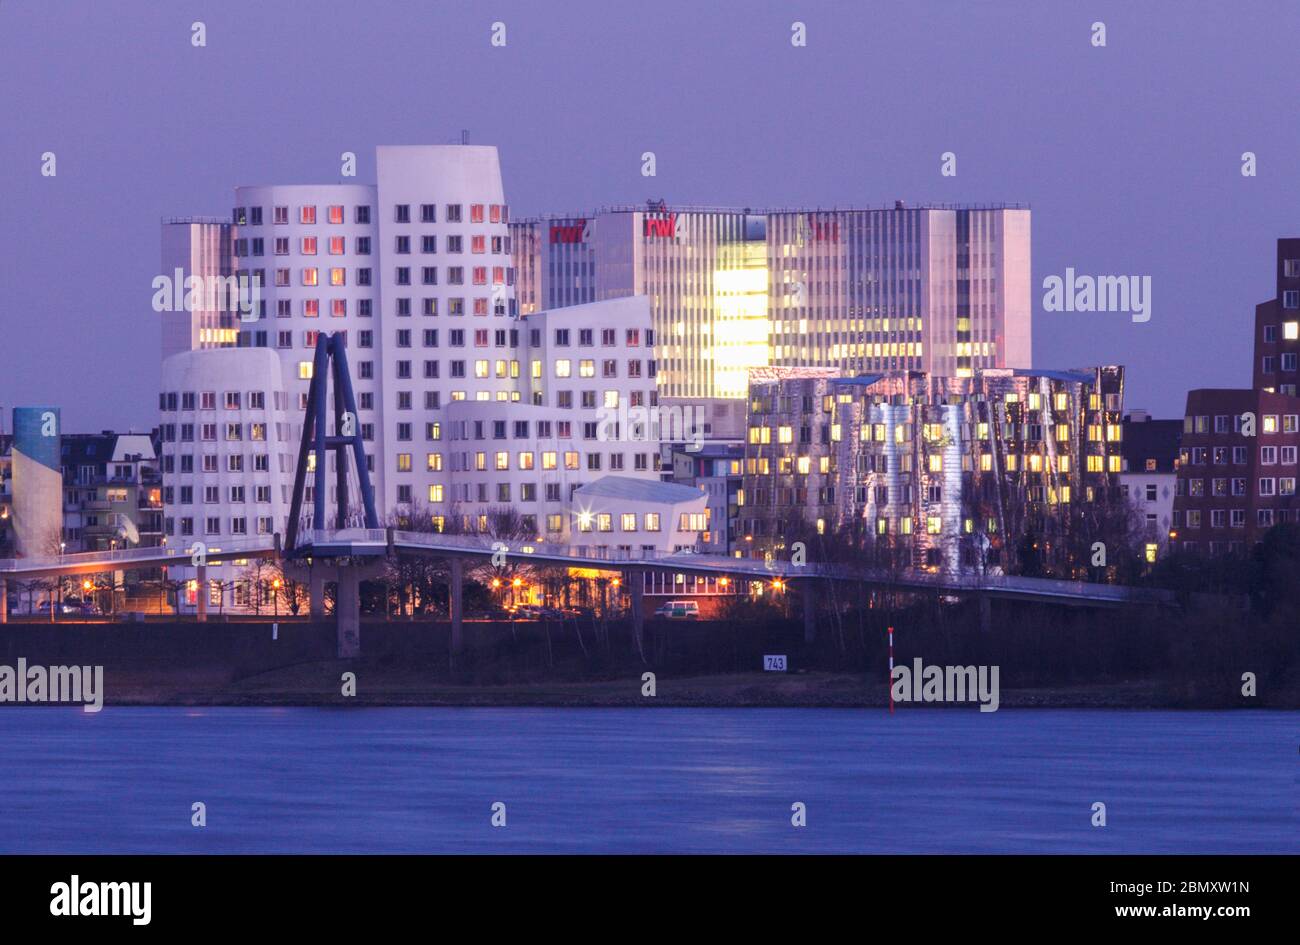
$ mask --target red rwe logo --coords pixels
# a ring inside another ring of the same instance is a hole
[[[583,243],[587,222],[584,218],[570,224],[553,224],[550,228],[550,243],[574,244]]]
[[[676,236],[677,213],[673,212],[660,217],[647,217],[644,221],[644,237],[649,238],[672,238]]]

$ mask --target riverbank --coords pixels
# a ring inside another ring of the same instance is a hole
[[[507,685],[459,683],[425,670],[367,665],[348,661],[320,661],[281,668],[235,681],[185,674],[127,671],[107,673],[105,705],[242,706],[430,706],[577,707],[888,708],[888,694],[883,680],[861,674],[823,671],[780,673],[748,672],[682,676],[656,672],[653,696],[642,694],[647,685],[640,673],[597,679],[530,680]],[[1169,687],[1147,681],[1121,681],[1105,684],[1001,689],[1000,708],[1203,708]],[[897,706],[898,712],[940,707],[923,703]],[[345,675],[355,674],[354,694],[344,695]],[[974,703],[957,707],[974,711]]]
[[[452,658],[449,625],[436,621],[376,621],[363,624],[361,659],[335,660],[336,628],[328,621],[50,625],[10,624],[0,634],[0,666],[103,666],[105,705],[322,706],[326,705],[469,706],[886,707],[887,634],[870,625],[819,627],[815,642],[806,642],[801,624],[786,620],[733,619],[708,621],[649,621],[639,642],[626,622],[466,622],[462,652]],[[999,707],[1174,709],[1300,708],[1300,675],[1287,669],[1294,664],[1294,640],[1219,628],[1188,633],[1177,627],[1025,621],[984,632],[966,620],[931,626],[916,619],[896,632],[898,665],[998,667]],[[769,653],[783,657],[788,672],[762,672]],[[646,672],[654,673],[654,696],[643,694]],[[1254,679],[1255,694],[1244,694],[1244,674]],[[943,703],[916,703],[905,709],[932,708]]]

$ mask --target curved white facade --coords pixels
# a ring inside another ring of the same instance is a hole
[[[165,360],[162,369],[163,410],[161,420],[164,520],[168,543],[179,547],[213,549],[232,539],[283,532],[287,519],[297,448],[289,407],[290,397],[283,385],[280,359],[271,350],[223,348],[181,353]],[[224,595],[243,570],[237,563],[210,567],[207,580],[221,584]],[[172,568],[168,577],[187,582],[195,576],[193,568]],[[183,599],[192,606],[192,594]]]

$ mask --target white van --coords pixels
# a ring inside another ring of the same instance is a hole
[[[699,607],[697,601],[671,601],[662,605],[655,611],[655,615],[672,619],[699,619]]]

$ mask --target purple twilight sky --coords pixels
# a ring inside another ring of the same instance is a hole
[[[166,215],[228,215],[235,184],[335,182],[343,150],[359,155],[358,181],[373,182],[376,143],[447,143],[469,128],[472,143],[499,145],[508,199],[516,216],[663,197],[671,202],[735,206],[849,207],[894,201],[1022,201],[1033,205],[1035,363],[1048,368],[1123,362],[1129,369],[1128,406],[1180,416],[1187,387],[1248,385],[1253,304],[1273,296],[1274,239],[1299,234],[1294,62],[1300,31],[1300,4],[1277,2],[794,2],[727,0],[457,2],[208,0],[137,2],[0,0],[0,222],[0,407],[6,432],[13,404],[59,404],[69,432],[155,424],[160,338],[150,282],[160,269],[159,219]],[[1080,273],[1152,276],[1152,319],[1137,325],[1125,314],[1043,313],[1041,280],[1069,266]],[[658,178],[640,177],[640,154],[657,152]],[[940,176],[940,154],[957,153],[957,177]],[[193,21],[207,24],[207,48],[190,45]],[[1241,175],[1243,151],[1258,155],[1258,177]],[[506,47],[490,46],[491,23],[506,23]],[[41,154],[57,154],[57,177],[41,176]],[[1090,44],[1092,22],[1106,23],[1107,47]],[[790,44],[794,20],[807,26],[807,47]]]

